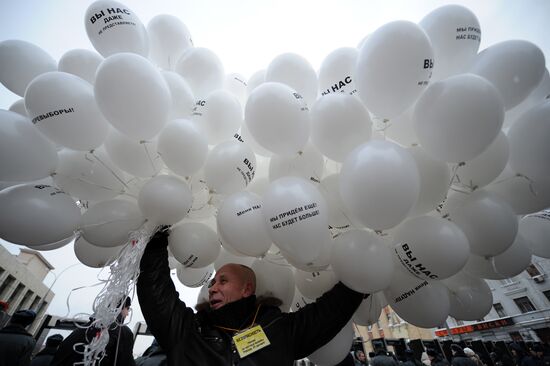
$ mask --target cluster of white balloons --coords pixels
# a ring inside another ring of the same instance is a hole
[[[328,55],[317,72],[305,58],[293,53],[281,54],[247,81],[239,74],[226,74],[221,61],[212,50],[194,46],[188,28],[173,15],[157,15],[145,27],[130,8],[112,0],[98,0],[87,9],[84,20],[88,37],[98,53],[81,49],[70,50],[57,62],[39,47],[19,39],[0,42],[0,83],[23,98],[0,112],[0,206],[0,238],[39,250],[51,250],[69,244],[76,235],[75,254],[85,265],[106,266],[127,242],[129,233],[148,223],[174,226],[170,238],[171,265],[178,268],[178,277],[186,286],[201,287],[224,262],[248,263],[258,275],[258,291],[281,297],[285,310],[300,308],[340,281],[355,290],[371,294],[353,317],[356,324],[371,325],[388,303],[404,320],[422,327],[438,327],[449,315],[466,321],[482,318],[492,307],[492,294],[484,280],[516,276],[530,263],[532,254],[549,258],[550,206],[550,79],[541,50],[529,41],[511,40],[495,44],[479,52],[481,27],[474,13],[460,5],[446,5],[427,14],[418,24],[400,20],[383,25],[354,48],[338,48]],[[320,364],[332,364],[350,342],[351,324],[328,345],[311,356]]]

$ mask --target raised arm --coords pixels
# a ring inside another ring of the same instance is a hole
[[[141,309],[149,329],[163,349],[168,350],[185,335],[185,329],[192,326],[193,310],[189,308],[181,301],[170,276],[170,270],[168,262],[168,253],[167,249],[169,232],[165,231],[160,231],[155,234],[147,245],[140,263],[140,275],[137,282],[137,293]]]
[[[325,344],[329,341],[346,325],[361,302],[364,295],[348,288],[340,282],[314,302],[295,312],[289,314],[291,329],[290,335],[295,343],[295,358],[297,359],[306,357]]]

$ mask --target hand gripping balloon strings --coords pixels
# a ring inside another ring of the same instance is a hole
[[[93,307],[94,315],[93,320],[88,328],[88,333],[92,329],[97,330],[94,335],[89,344],[85,345],[83,354],[85,366],[95,366],[104,356],[105,352],[105,348],[109,340],[109,327],[118,326],[119,330],[122,321],[119,315],[125,305],[125,300],[135,288],[135,284],[139,275],[139,264],[145,248],[151,236],[157,230],[145,224],[139,229],[129,234],[129,240],[119,255],[117,260],[110,266],[110,274],[105,286],[100,292],[94,301]]]

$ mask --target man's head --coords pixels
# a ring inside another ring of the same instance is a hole
[[[355,353],[355,357],[359,360],[362,361],[366,361],[366,357],[363,351],[359,350],[358,349]]]
[[[46,340],[46,347],[53,348],[55,348],[59,346],[62,342],[64,338],[63,337],[61,334],[55,334],[51,336],[49,336]]]
[[[35,311],[31,310],[20,310],[15,312],[12,316],[10,320],[10,323],[15,324],[21,325],[21,326],[25,327],[31,324],[35,320],[36,316],[37,315]]]
[[[426,352],[427,355],[430,360],[431,361],[437,357],[437,352],[435,350],[431,349],[427,349]]]
[[[122,320],[123,320],[128,316],[131,305],[131,299],[129,296],[125,296],[120,299],[117,303],[116,308],[117,306],[117,309],[121,307],[121,309],[119,315],[121,319]]]
[[[251,268],[240,264],[231,263],[223,266],[217,271],[215,276],[211,281],[209,285],[209,303],[211,308],[216,310],[227,304],[255,294],[256,288],[256,278],[254,273]]]

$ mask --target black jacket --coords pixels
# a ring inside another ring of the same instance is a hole
[[[35,346],[35,341],[31,335],[21,325],[13,324],[8,324],[7,326],[0,330],[0,366],[28,366],[31,361],[32,352]]]
[[[456,352],[452,359],[451,364],[453,366],[477,366],[477,365],[472,359],[465,355],[465,353],[461,351],[457,352]]]
[[[109,328],[109,340],[105,350],[105,355],[101,361],[96,365],[101,366],[135,366],[133,355],[133,332],[126,326],[119,326],[114,323]],[[73,366],[74,362],[83,362],[83,354],[75,352],[73,346],[80,343],[85,344],[89,343],[93,338],[97,330],[91,326],[90,328],[79,328],[75,330],[67,337],[63,341],[60,345],[50,365],[51,366]],[[84,346],[77,346],[77,350],[81,352],[84,350]]]
[[[38,353],[36,355],[32,360],[30,366],[49,366],[57,350],[57,347],[46,347]]]
[[[228,304],[217,310],[200,310],[196,313],[181,301],[170,276],[167,248],[167,233],[160,233],[155,234],[145,250],[141,262],[141,273],[136,286],[142,312],[150,330],[160,345],[167,352],[168,365],[175,366],[220,366],[227,365],[252,366],[288,366],[293,365],[293,360],[306,357],[332,339],[346,324],[363,299],[363,295],[347,288],[341,282],[315,302],[294,313],[282,313],[278,307],[268,304],[259,305],[254,295]],[[257,309],[256,323],[261,325],[271,344],[242,359],[232,347],[232,334],[215,326],[239,329],[247,327],[252,321]]]

